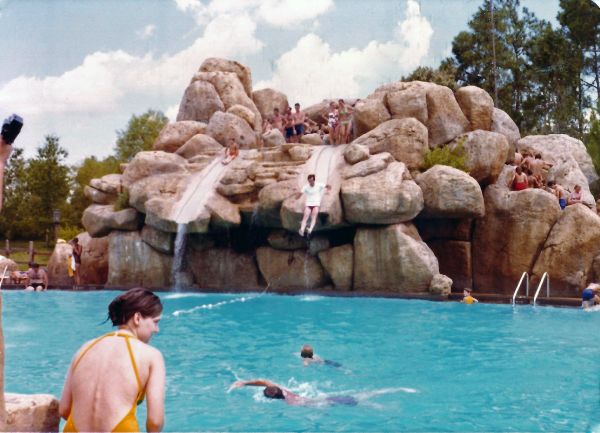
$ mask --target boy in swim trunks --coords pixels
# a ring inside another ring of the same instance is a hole
[[[284,131],[285,131],[284,135],[287,143],[291,143],[295,141],[296,132],[294,128],[294,117],[291,110],[289,106],[284,116]]]
[[[600,304],[600,295],[599,297],[600,289],[600,285],[593,283],[583,290],[582,295],[582,308],[587,309],[592,307],[596,304]]]
[[[292,116],[293,117],[295,134],[293,138],[293,142],[299,143],[301,138],[304,134],[305,130],[305,116],[304,112],[300,110],[300,104],[295,102],[295,111]]]
[[[323,193],[325,189],[329,190],[332,186],[321,183],[315,183],[315,174],[309,174],[307,179],[309,183],[303,187],[301,192],[296,193],[296,199],[300,198],[302,194],[306,195],[306,201],[304,213],[299,232],[300,236],[304,236],[307,223],[310,216],[311,222],[307,232],[310,235],[315,226]]]

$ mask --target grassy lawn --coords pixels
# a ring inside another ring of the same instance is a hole
[[[24,251],[12,252],[9,257],[11,259],[17,261],[27,262],[29,258],[27,250],[29,246],[29,241],[12,241],[11,239],[10,244],[11,250],[18,248],[26,249]],[[36,253],[47,253],[51,254],[53,250],[53,246],[47,248],[45,241],[42,240],[38,241],[34,241],[34,249]],[[47,255],[36,254],[35,261],[42,266],[46,267],[50,257],[51,256]],[[6,257],[5,244],[6,246],[5,240],[0,240],[0,254]],[[20,270],[27,270],[29,266],[26,263],[18,265]]]

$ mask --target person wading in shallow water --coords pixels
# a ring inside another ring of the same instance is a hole
[[[108,306],[108,315],[113,324],[118,330],[86,343],[77,351],[68,370],[59,406],[59,413],[66,421],[63,432],[136,432],[140,431],[136,416],[136,407],[146,398],[147,403],[146,428],[148,432],[158,432],[162,430],[164,419],[164,402],[165,366],[161,352],[148,344],[152,336],[160,330],[158,326],[163,308],[160,300],[153,292],[140,288],[134,288],[116,297]]]

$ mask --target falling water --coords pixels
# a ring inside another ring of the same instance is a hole
[[[184,261],[186,248],[187,232],[187,224],[181,222],[177,227],[177,232],[174,245],[174,255],[172,273],[175,291],[180,291],[185,288],[187,279],[184,267]]]

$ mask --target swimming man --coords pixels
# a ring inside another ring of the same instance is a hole
[[[328,365],[334,367],[341,367],[341,364],[337,362],[325,359],[323,359],[316,355],[314,353],[312,346],[306,344],[301,348],[301,352],[300,354],[303,359],[304,366],[308,366],[308,365],[313,363],[322,364]]]

